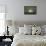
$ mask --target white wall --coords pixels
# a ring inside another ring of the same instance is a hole
[[[8,13],[6,17],[7,19],[19,21],[46,21],[46,0],[0,0],[0,4],[7,4],[7,11]],[[24,6],[37,6],[37,14],[35,15],[28,15],[30,16],[26,15],[28,16],[24,15]]]

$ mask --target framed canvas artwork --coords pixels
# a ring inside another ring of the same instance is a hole
[[[34,15],[37,14],[37,6],[24,6],[24,14]]]

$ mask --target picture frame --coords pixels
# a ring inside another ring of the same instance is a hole
[[[29,15],[33,15],[37,14],[37,6],[24,6],[24,14],[27,15],[28,14]]]

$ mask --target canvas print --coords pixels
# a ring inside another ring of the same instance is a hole
[[[24,14],[34,15],[37,14],[37,6],[24,6]]]

